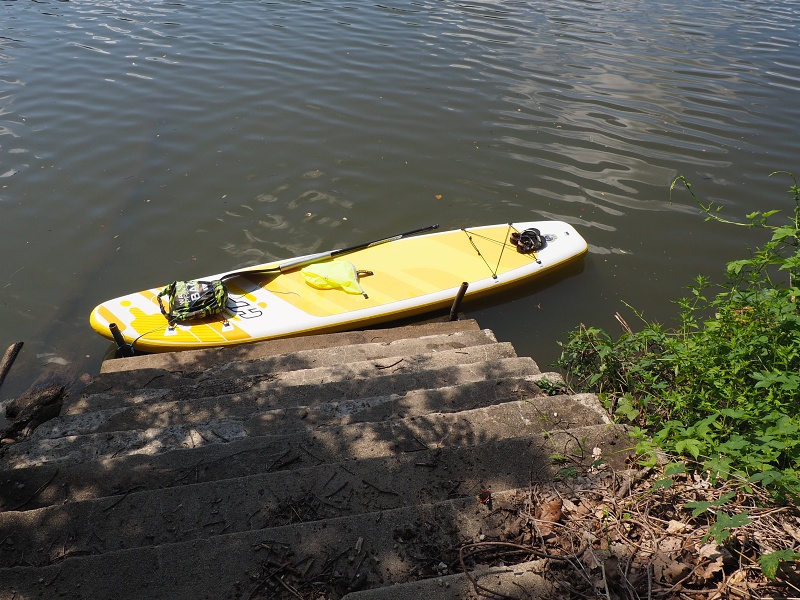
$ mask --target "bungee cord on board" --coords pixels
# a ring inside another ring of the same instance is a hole
[[[477,254],[483,261],[492,275],[492,279],[498,279],[497,274],[507,245],[513,245],[520,254],[530,254],[537,263],[541,264],[537,252],[546,246],[546,239],[537,228],[530,228],[521,232],[514,227],[512,223],[509,223],[507,231],[502,241],[470,231],[465,228],[461,229],[467,236],[470,243]],[[494,268],[490,265],[473,240],[473,236],[501,246],[501,250]],[[510,244],[506,243],[505,238],[509,240]]]

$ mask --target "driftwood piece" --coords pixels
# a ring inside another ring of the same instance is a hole
[[[23,345],[23,342],[17,342],[8,347],[0,363],[0,384],[1,386]]]
[[[6,410],[6,416],[14,419],[0,434],[0,439],[10,439],[18,441],[27,437],[41,424],[59,415],[62,407],[65,395],[65,385],[53,384],[44,387],[34,388],[25,393],[9,405]]]

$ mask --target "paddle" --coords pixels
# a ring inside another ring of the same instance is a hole
[[[436,229],[440,226],[436,224],[431,225],[380,239],[337,250],[329,251],[308,256],[289,260],[277,266],[263,269],[259,268],[245,269],[225,274],[219,277],[220,282],[235,276],[251,273],[267,274],[272,273],[285,273],[292,270],[327,259],[333,258],[375,246],[394,241],[416,234]]]
[[[397,240],[407,236],[438,228],[438,223],[414,230],[346,248],[293,259],[269,268],[250,268],[227,273],[219,276],[215,281],[192,280],[188,281],[176,281],[166,287],[156,296],[161,312],[171,324],[177,321],[186,321],[197,318],[202,318],[221,313],[227,307],[228,291],[223,282],[237,276],[249,274],[282,274],[292,270],[324,260],[344,255],[374,246]],[[169,302],[169,311],[163,304],[161,297],[166,297]]]

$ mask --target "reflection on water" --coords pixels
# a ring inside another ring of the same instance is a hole
[[[643,309],[646,315],[666,319],[681,287],[699,272],[714,274],[760,239],[757,232],[735,232],[704,223],[685,193],[669,201],[668,185],[677,174],[685,174],[702,196],[727,204],[730,217],[778,205],[789,183],[767,174],[797,168],[798,140],[790,124],[798,122],[800,4],[794,1],[682,3],[572,1],[315,3],[301,1],[129,2],[91,0],[86,2],[5,2],[0,5],[0,267],[0,343],[27,342],[20,360],[36,367],[49,355],[66,359],[78,370],[94,371],[107,347],[88,327],[87,314],[99,301],[133,290],[262,261],[350,245],[438,221],[444,228],[537,218],[565,219],[580,228],[592,248],[581,271],[554,285],[493,305],[480,305],[471,315],[544,365],[557,355],[556,339],[582,321],[611,328],[623,300]]]

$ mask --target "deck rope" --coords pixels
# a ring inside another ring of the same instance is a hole
[[[497,273],[507,244],[506,242],[512,230],[516,230],[510,222],[507,231],[502,241],[501,241],[469,231],[465,228],[460,229],[466,234],[471,245],[484,262],[492,275],[493,280],[498,278]],[[501,250],[496,265],[493,269],[489,263],[480,251],[474,241],[473,236],[477,237],[490,242],[501,245]]]

